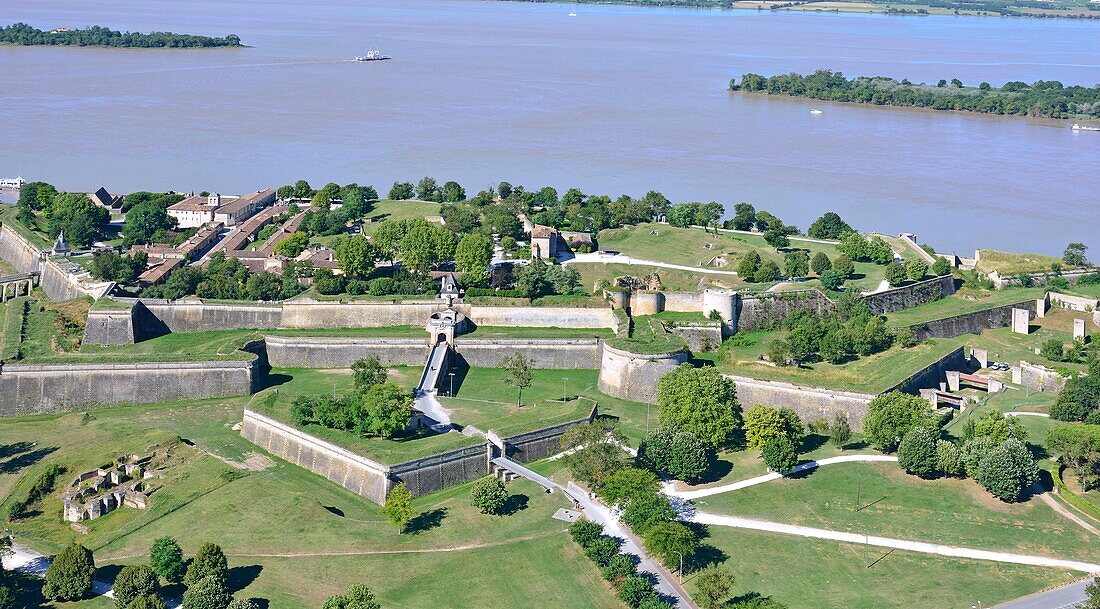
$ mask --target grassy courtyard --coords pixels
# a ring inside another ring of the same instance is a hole
[[[985,290],[966,287],[959,289],[954,295],[915,307],[887,314],[887,318],[891,326],[900,327],[918,324],[1039,298],[1044,294],[1046,288],[1012,288],[1001,290]]]

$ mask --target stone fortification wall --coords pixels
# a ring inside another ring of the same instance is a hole
[[[797,310],[810,309],[822,314],[832,309],[832,302],[825,294],[817,290],[804,290],[806,291],[772,293],[753,295],[741,294],[737,304],[735,328],[739,331],[750,331],[773,328],[781,321]]]
[[[1035,318],[1036,301],[1032,299],[1026,301],[959,315],[909,326],[918,342],[933,338],[952,338],[966,334],[978,334],[987,329],[1010,326],[1012,318],[1012,309],[1019,308],[1028,310],[1031,318]]]
[[[611,307],[590,308],[576,307],[570,308],[560,307],[503,307],[459,304],[454,308],[479,326],[546,327],[579,328],[608,328],[613,330],[617,328],[617,321]],[[423,323],[425,316],[417,323]]]
[[[197,362],[118,364],[65,364],[43,365],[27,364],[5,365],[0,368],[0,416],[12,416],[35,413],[60,412],[74,409],[134,403],[146,404],[173,400],[224,397],[249,394],[252,390],[255,362],[245,361],[226,362]]]
[[[290,301],[282,304],[282,318],[279,327],[300,329],[319,328],[380,327],[425,324],[431,314],[446,308],[445,303],[434,301],[414,301],[398,303],[382,303],[360,302],[347,303],[329,302]]]
[[[1063,271],[1058,275],[1048,272],[1033,273],[1028,275],[1030,278],[1030,285],[1048,285],[1050,281],[1056,277],[1062,277],[1071,285],[1076,283],[1081,277],[1095,273],[1096,269],[1079,269]],[[1019,275],[1002,276],[995,271],[989,274],[988,277],[994,284],[997,289],[1020,285],[1020,280]]]
[[[241,430],[242,435],[251,442],[286,460],[325,477],[349,490],[380,504],[384,502],[390,486],[388,467],[329,443],[255,412],[245,409]]]
[[[864,300],[874,314],[884,314],[910,308],[941,299],[956,292],[954,277],[949,274],[908,285],[865,296]]]
[[[424,339],[407,338],[385,338],[294,337],[268,336],[264,339],[271,366],[281,368],[349,368],[356,360],[372,355],[377,356],[384,365],[423,366],[429,350],[426,334]]]
[[[560,438],[569,428],[590,423],[598,416],[598,406],[594,406],[587,417],[535,431],[503,438],[508,451],[507,456],[512,460],[523,463],[545,458],[560,452]]]
[[[1048,292],[1047,295],[1051,306],[1082,312],[1088,312],[1098,309],[1098,299],[1078,296],[1056,292]]]
[[[143,300],[144,311],[135,318],[135,323],[142,328],[149,327],[162,326],[171,332],[185,332],[215,330],[254,329],[273,329],[281,327],[282,308],[278,305],[223,304],[183,301],[167,303],[155,301]],[[157,334],[155,330],[150,329],[150,333]]]
[[[666,292],[664,295],[664,310],[676,312],[702,312],[703,308],[703,296],[701,292]]]
[[[714,352],[720,346],[723,338],[723,326],[717,322],[709,324],[686,324],[666,326],[666,330],[671,334],[684,338],[690,350],[694,353]]]
[[[602,348],[598,387],[600,391],[608,395],[639,402],[656,403],[657,397],[657,385],[660,378],[689,359],[689,353],[684,351],[656,354],[637,354],[611,347],[605,343]]]
[[[1056,371],[1043,366],[1029,363],[1025,361],[1020,361],[1018,366],[1012,367],[1012,382],[1022,385],[1034,391],[1059,393],[1063,390],[1068,379]]]
[[[630,313],[632,316],[653,315],[666,310],[665,305],[665,295],[660,292],[636,291],[631,294],[630,299]]]
[[[757,404],[778,408],[786,407],[794,410],[804,420],[811,420],[823,417],[830,420],[838,413],[846,417],[853,429],[860,429],[869,404],[875,395],[800,386],[783,382],[762,380],[730,375],[725,375],[735,382],[738,398],[743,409],[747,410]]]
[[[938,387],[940,382],[946,382],[946,371],[968,371],[969,359],[966,355],[964,347],[960,346],[912,375],[888,391],[898,391],[918,395],[920,389],[933,388]]]
[[[133,307],[126,309],[96,310],[89,310],[83,338],[83,344],[110,345],[133,344],[135,340],[133,317]]]
[[[405,483],[414,497],[423,495],[484,477],[490,473],[489,449],[487,444],[479,444],[392,466],[390,476],[397,482]]]
[[[597,369],[600,365],[600,340],[594,339],[484,339],[459,337],[455,340],[454,349],[471,367],[481,367],[496,368],[501,367],[503,361],[518,352],[533,360],[532,367],[543,369]]]
[[[39,271],[39,255],[40,249],[35,247],[7,225],[2,225],[0,229],[0,257],[19,273],[27,273]]]

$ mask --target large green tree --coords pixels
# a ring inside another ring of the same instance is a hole
[[[226,580],[222,577],[212,574],[199,579],[188,585],[182,600],[182,609],[227,609],[232,599]]]
[[[509,495],[503,481],[493,476],[487,476],[474,482],[471,491],[471,504],[483,514],[499,514],[508,502]]]
[[[1023,442],[1014,438],[1011,438],[990,451],[981,461],[978,467],[977,481],[996,497],[1006,502],[1013,502],[1021,500],[1038,478],[1039,471],[1032,455]]]
[[[144,565],[129,565],[122,568],[117,575],[112,588],[116,605],[120,609],[127,609],[132,601],[138,597],[154,595],[159,591],[159,577],[153,569]]]
[[[175,228],[176,220],[168,215],[164,207],[152,202],[139,204],[128,211],[122,231],[125,246],[152,243],[159,234]]]
[[[60,193],[52,202],[48,211],[49,220],[48,225],[50,237],[56,237],[59,233],[64,232],[65,238],[71,245],[82,248],[90,246],[94,241],[103,237],[105,229],[110,219],[110,214],[106,209],[95,204],[83,193]]]
[[[852,227],[845,222],[836,212],[827,212],[812,223],[807,231],[807,235],[812,238],[819,239],[839,239],[844,233],[853,232]]]
[[[153,542],[150,552],[150,567],[156,572],[158,576],[171,583],[179,583],[183,581],[186,570],[186,564],[183,558],[182,550],[178,543],[172,537],[160,537]]]
[[[869,403],[868,412],[863,421],[864,436],[874,446],[881,451],[890,453],[895,451],[905,434],[917,427],[929,424],[931,417],[931,410],[927,401],[919,397],[899,392],[890,392],[877,397]]]
[[[362,395],[363,406],[366,415],[360,428],[361,433],[389,438],[404,430],[408,425],[412,410],[413,398],[410,392],[395,384],[387,383],[370,386]]]
[[[373,270],[379,254],[371,242],[359,235],[351,235],[337,239],[334,249],[337,261],[347,277],[351,279],[365,279]]]
[[[908,473],[924,478],[933,478],[939,473],[938,458],[938,452],[939,430],[926,426],[922,426],[909,430],[903,437],[898,448],[899,465]]]
[[[92,584],[95,571],[95,565],[92,552],[80,544],[74,543],[64,548],[54,559],[45,573],[42,593],[46,598],[57,601],[74,601],[86,597],[92,590]]]
[[[228,574],[227,560],[223,551],[218,545],[207,541],[200,548],[188,568],[184,580],[185,585],[192,586],[201,580],[210,577],[218,578],[223,581],[227,580]]]
[[[416,513],[411,503],[412,496],[405,483],[402,482],[393,487],[387,495],[383,508],[383,513],[391,524],[398,528],[399,533],[403,533],[411,520],[415,517]]]
[[[717,449],[726,445],[734,431],[740,426],[742,415],[734,383],[712,367],[696,368],[688,364],[684,364],[658,380],[658,404],[661,422],[674,425],[696,436],[710,448]]]
[[[481,233],[469,233],[463,237],[456,247],[455,256],[456,269],[460,271],[486,270],[491,262],[493,248],[491,238]]]

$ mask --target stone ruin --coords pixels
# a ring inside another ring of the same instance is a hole
[[[138,509],[147,509],[150,495],[157,489],[151,487],[147,481],[158,476],[162,469],[158,469],[161,460],[155,452],[145,456],[135,454],[119,456],[113,464],[84,472],[75,477],[62,496],[64,521],[73,522],[96,519],[122,506]]]
[[[624,276],[618,277],[614,280],[615,287],[627,289],[633,291],[661,291],[663,287],[659,275],[655,272],[643,277]]]

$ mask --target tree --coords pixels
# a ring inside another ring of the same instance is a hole
[[[828,270],[820,275],[819,279],[823,287],[830,290],[836,290],[842,286],[845,281],[846,277],[843,273],[837,270]]]
[[[778,266],[775,262],[768,260],[763,263],[753,276],[753,281],[760,283],[764,283],[778,280],[780,277],[780,271]]]
[[[364,434],[390,438],[407,428],[412,414],[413,397],[409,391],[393,383],[386,383],[369,386],[361,397],[364,417],[356,424],[357,431]]]
[[[388,193],[388,198],[392,200],[409,200],[414,198],[414,189],[412,184],[408,182],[395,182]]]
[[[375,262],[378,257],[378,251],[367,239],[359,235],[352,235],[339,238],[336,242],[334,248],[337,260],[346,277],[353,279],[365,279],[375,267]]]
[[[422,220],[412,222],[399,243],[399,249],[404,266],[414,272],[425,274],[434,266],[445,260],[454,259],[456,244],[456,237],[452,232],[437,224],[427,222]]]
[[[499,514],[508,501],[509,495],[503,481],[495,477],[487,476],[474,482],[471,493],[471,504],[483,514]]]
[[[895,287],[904,283],[907,279],[907,275],[905,267],[901,264],[895,261],[887,264],[885,270],[885,278],[891,287]]]
[[[599,491],[600,496],[608,503],[612,505],[623,506],[629,503],[633,498],[646,493],[656,493],[659,489],[659,483],[657,478],[652,472],[634,467],[623,467],[612,473],[601,487]]]
[[[637,574],[637,566],[631,556],[623,554],[615,554],[603,569],[603,575],[605,579],[615,585],[626,577]]]
[[[568,528],[569,533],[574,542],[583,547],[585,547],[603,534],[603,526],[596,522],[586,519],[580,519],[571,524]]]
[[[1064,345],[1060,339],[1052,337],[1046,340],[1041,344],[1040,351],[1040,355],[1048,360],[1055,362],[1061,362],[1064,358]]]
[[[780,340],[773,340],[768,346],[768,359],[778,366],[783,367],[787,366],[790,361],[790,346],[786,341]]]
[[[784,255],[784,264],[787,277],[792,278],[803,277],[809,274],[809,261],[808,254],[802,250],[789,252]]]
[[[469,233],[460,240],[455,251],[455,264],[457,270],[462,271],[484,270],[488,268],[492,258],[493,248],[491,238],[481,233]]]
[[[112,588],[116,605],[120,609],[127,609],[133,600],[142,596],[156,595],[159,589],[159,578],[157,573],[150,567],[143,565],[136,566],[125,566],[119,571]]]
[[[658,598],[657,593],[654,591],[653,586],[647,578],[635,575],[625,578],[619,586],[618,593],[618,597],[629,607],[633,609],[638,609],[644,601],[654,598]]]
[[[965,471],[961,458],[959,448],[952,442],[942,439],[937,441],[936,446],[936,468],[945,475],[955,477],[964,475]]]
[[[71,244],[78,247],[86,247],[104,236],[104,230],[110,219],[110,213],[106,209],[95,204],[83,193],[63,193],[55,197],[47,212],[49,217],[48,230],[51,237],[56,237],[59,233],[64,232],[66,240]]]
[[[1038,478],[1039,469],[1024,443],[1014,438],[1011,438],[990,451],[980,462],[976,480],[992,494],[1005,502],[1020,501],[1027,491]]]
[[[463,187],[455,181],[451,180],[444,183],[441,195],[444,202],[459,202],[466,199],[466,193]]]
[[[833,262],[832,269],[842,274],[846,278],[851,276],[855,271],[854,263],[851,258],[845,255],[841,255]]]
[[[406,485],[402,482],[393,487],[388,494],[383,509],[384,515],[391,524],[398,528],[399,533],[403,533],[406,527],[416,514],[411,504],[412,496]]]
[[[387,371],[376,355],[370,355],[366,357],[358,359],[352,364],[351,368],[353,372],[354,386],[357,391],[362,391],[372,386],[384,384],[387,380]]]
[[[652,468],[675,479],[690,481],[697,480],[708,470],[713,457],[713,451],[709,448],[694,434],[676,428],[670,425],[662,425],[650,432],[642,442],[639,448],[639,457]]]
[[[790,242],[788,235],[782,228],[768,228],[764,233],[763,236],[767,244],[778,250],[789,246]]]
[[[503,379],[504,383],[517,388],[517,407],[523,406],[521,402],[523,389],[531,385],[532,381],[531,362],[526,356],[518,352],[503,361],[503,366],[505,370],[505,374]]]
[[[747,281],[754,281],[755,275],[761,264],[761,258],[759,254],[756,250],[751,250],[740,257],[737,269],[738,276]]]
[[[217,544],[207,542],[202,545],[189,566],[183,581],[189,587],[204,579],[211,577],[227,580],[228,572],[227,561],[223,551]]]
[[[741,425],[741,408],[736,396],[735,384],[712,367],[695,368],[688,364],[684,364],[658,380],[658,405],[661,423],[672,424],[694,435],[709,448],[718,449],[726,444],[731,434]]]
[[[601,535],[588,543],[584,548],[586,556],[595,563],[600,566],[607,566],[613,558],[619,551],[619,544],[617,540],[605,535]]]
[[[924,478],[933,478],[939,473],[937,460],[938,452],[939,430],[923,426],[909,430],[902,439],[898,448],[899,465],[908,473]]]
[[[852,434],[851,428],[846,416],[836,413],[829,427],[829,435],[832,442],[837,448],[842,449],[850,441]]]
[[[970,419],[974,424],[969,429],[969,437],[990,437],[994,443],[999,445],[1010,438],[1015,438],[1026,443],[1029,438],[1028,428],[1022,424],[1018,417],[1002,414],[995,410],[985,410],[980,416]]]
[[[632,528],[635,533],[645,536],[650,529],[659,523],[668,522],[675,520],[676,514],[667,497],[658,491],[636,493],[623,507],[622,521]]]
[[[1082,243],[1074,242],[1068,245],[1064,251],[1062,261],[1068,266],[1086,266],[1088,262],[1086,255],[1088,247]]]
[[[695,584],[698,591],[695,597],[704,609],[721,609],[729,599],[733,589],[735,578],[732,574],[712,563],[700,571],[695,578]]]
[[[1086,603],[1083,609],[1100,609],[1100,575],[1093,577],[1093,581],[1086,586]]]
[[[982,437],[975,437],[965,441],[962,445],[959,451],[959,456],[962,467],[966,475],[972,478],[977,478],[982,460],[996,447],[991,438],[984,436]]]
[[[261,609],[260,604],[255,599],[249,598],[241,598],[232,600],[226,609]]]
[[[57,601],[74,601],[84,598],[91,592],[95,566],[92,552],[80,544],[74,543],[63,549],[54,559],[45,573],[42,594],[47,598]]]
[[[625,452],[618,446],[602,440],[588,443],[578,450],[565,457],[565,464],[577,479],[594,487],[600,487],[613,474],[626,465]]]
[[[808,237],[819,239],[839,239],[844,233],[854,232],[854,229],[843,220],[839,215],[834,212],[827,212],[811,224],[807,232]]]
[[[778,409],[758,404],[745,412],[743,426],[747,447],[752,450],[760,450],[773,438],[783,436],[790,437],[791,431],[788,426],[788,422]]]
[[[679,522],[672,521],[655,524],[644,534],[644,545],[648,553],[654,556],[667,567],[672,568],[679,564],[681,557],[686,561],[690,559],[698,547],[698,538],[690,528]]]
[[[190,583],[183,596],[182,609],[226,609],[232,600],[225,578],[214,575],[209,575]]]
[[[922,260],[917,259],[907,260],[904,266],[906,274],[910,280],[917,281],[923,279],[927,272],[928,268],[928,264]]]
[[[136,244],[145,244],[153,242],[158,233],[170,230],[176,227],[176,220],[169,216],[163,206],[150,202],[140,204],[134,207],[127,212],[122,232],[124,236],[123,244],[127,247]]]
[[[166,604],[161,600],[159,596],[153,595],[148,595],[144,596],[140,596],[132,600],[126,607],[126,609],[168,609]]]
[[[903,438],[911,429],[927,424],[932,416],[928,402],[919,397],[894,391],[878,396],[869,403],[868,412],[863,421],[864,436],[874,446],[882,452],[890,453],[895,451]]]
[[[789,471],[797,465],[798,457],[797,448],[790,438],[783,436],[777,436],[770,439],[764,446],[762,450],[762,457],[769,470],[778,473]]]
[[[370,588],[362,584],[358,584],[350,587],[347,593],[343,595],[336,595],[329,597],[323,605],[323,609],[381,609],[381,605]]]
[[[951,273],[951,265],[945,258],[937,257],[931,268],[934,276],[943,276]]]
[[[814,273],[820,276],[827,271],[831,270],[832,264],[827,255],[823,252],[818,252],[813,257],[811,261],[810,266]]]
[[[346,286],[346,281],[344,277],[339,275],[335,275],[330,269],[322,268],[315,272],[313,280],[313,286],[319,293],[327,295],[333,295],[342,293]]]
[[[435,179],[429,176],[425,176],[418,183],[416,187],[416,199],[423,201],[442,202],[442,193]]]
[[[756,221],[756,212],[754,206],[746,202],[742,202],[734,205],[734,215],[730,222],[730,228],[735,230],[746,231],[751,230]]]

